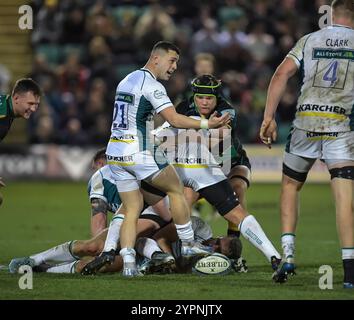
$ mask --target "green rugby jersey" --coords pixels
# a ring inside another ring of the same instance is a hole
[[[15,117],[13,112],[13,108],[12,104],[11,97],[10,95],[0,95],[0,141],[2,141],[7,134],[10,128]]]

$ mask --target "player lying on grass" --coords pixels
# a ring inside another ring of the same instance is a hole
[[[12,273],[17,273],[20,266],[27,265],[33,267],[34,271],[45,271],[51,273],[74,273],[76,269],[80,271],[90,260],[84,257],[93,257],[99,255],[102,251],[107,234],[108,229],[105,229],[91,239],[87,240],[75,240],[66,242],[42,252],[25,257],[12,259],[9,265],[9,271]],[[151,236],[162,227],[171,223],[165,221],[155,213],[153,213],[153,209],[150,207],[143,212],[138,220],[138,236],[146,237]],[[174,262],[173,257],[168,254],[162,254],[156,260],[162,264]],[[116,266],[112,265],[113,271],[117,271]]]
[[[58,257],[52,257],[52,253],[49,249],[45,256],[47,260],[53,258],[58,264],[63,258],[65,263],[72,253],[75,257],[92,256],[98,255],[103,249],[107,233],[106,225],[107,223],[107,211],[114,213],[119,207],[121,202],[116,188],[110,177],[110,171],[106,164],[105,149],[101,149],[93,156],[93,168],[97,170],[90,179],[88,186],[88,191],[91,204],[91,211],[92,215],[91,222],[91,231],[93,235],[92,239],[84,241],[80,241],[68,242],[56,247]],[[139,230],[142,230],[142,236],[148,235],[171,220],[169,210],[157,203],[165,195],[157,190],[154,190],[148,185],[150,191],[159,193],[159,197],[144,190],[142,191],[146,200],[156,204],[154,210],[146,210],[139,221]],[[18,260],[14,259],[13,268],[10,265],[10,271],[16,271],[21,263],[27,264],[26,259]],[[124,216],[117,214],[112,217],[121,224]],[[162,218],[156,214],[157,211],[162,217]],[[75,260],[68,260],[73,262]]]
[[[61,273],[81,273],[85,274],[84,268],[92,258],[88,257],[97,255],[101,252],[107,232],[107,230],[103,230],[100,234],[89,240],[70,241],[47,250],[27,257],[13,259],[10,263],[9,268],[11,273],[17,273],[20,266],[25,265],[31,266],[35,272]],[[151,211],[146,210],[146,218],[142,214],[138,220],[138,233],[136,247],[137,252],[140,254],[138,261],[141,262],[140,270],[144,273],[165,272],[169,273],[176,269],[174,265],[175,259],[171,254],[172,250],[179,259],[179,251],[180,241],[178,241],[175,225],[171,222],[164,225],[162,220],[160,224],[157,223],[158,219],[151,219],[152,213],[152,208]],[[234,267],[237,272],[246,272],[239,259],[242,251],[242,246],[238,238],[226,237],[212,238],[212,234],[211,227],[201,219],[196,217],[191,217],[192,225],[195,235],[195,240],[209,247],[211,252],[218,252],[225,255],[234,261]],[[110,265],[104,265],[98,272],[120,272],[123,267],[123,262],[121,257],[118,253]],[[183,272],[190,270],[192,261],[188,260],[189,264],[178,265],[177,271]],[[166,253],[162,251],[161,247],[165,249]]]

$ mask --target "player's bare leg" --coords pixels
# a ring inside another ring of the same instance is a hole
[[[282,232],[281,243],[283,251],[283,257],[282,261],[273,275],[273,280],[280,283],[287,281],[288,275],[292,275],[295,274],[295,236],[298,218],[299,216],[299,193],[304,183],[291,178],[284,174],[282,176],[282,183],[280,201],[281,228]]]
[[[183,186],[181,182],[178,178],[177,174],[173,166],[170,165],[165,168],[153,179],[149,182],[155,187],[161,190],[167,194],[169,198],[170,204],[170,208],[173,219],[175,223],[180,225],[185,224],[189,221],[190,213],[186,200],[183,193]]]
[[[168,195],[170,203],[170,209],[176,228],[178,235],[182,242],[182,254],[187,256],[196,254],[200,255],[209,253],[199,244],[194,242],[194,235],[190,219],[190,209],[185,198],[183,190],[183,186],[173,166],[172,165],[168,165],[155,177],[148,182]]]
[[[299,193],[304,183],[295,180],[283,174],[282,179],[282,184],[280,200],[281,220],[282,230],[282,234],[295,234],[296,230],[297,222],[299,214]]]
[[[353,211],[354,175],[354,162],[349,161],[344,163],[339,163],[335,165],[329,166],[329,170],[335,169],[339,168],[342,172],[334,175],[335,177],[332,176],[331,183],[332,191],[334,196],[336,207],[336,214],[337,230],[342,250],[342,256],[344,272],[344,288],[354,288],[354,215]],[[342,169],[340,168],[350,168],[348,169]]]
[[[184,194],[188,205],[191,211],[192,206],[198,201],[199,197],[199,193],[194,191],[194,190],[188,187],[185,187],[184,190]]]

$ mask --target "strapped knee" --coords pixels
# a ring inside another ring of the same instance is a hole
[[[331,177],[331,179],[338,178],[345,179],[354,180],[354,166],[344,166],[346,167],[338,168],[334,168],[329,170]]]
[[[230,181],[230,180],[235,178],[243,180],[247,185],[247,189],[250,185],[250,181],[245,177],[241,175],[232,175],[229,179],[228,177],[229,181]]]
[[[290,168],[285,164],[283,162],[283,174],[284,174],[289,177],[299,182],[305,182],[307,178],[308,172],[298,172]]]
[[[216,184],[199,190],[200,195],[203,197],[211,204],[216,208],[220,215],[224,216],[226,214],[239,205],[239,201],[232,188],[228,181],[225,179]]]

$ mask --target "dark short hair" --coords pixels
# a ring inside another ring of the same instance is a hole
[[[156,43],[153,48],[152,51],[153,52],[159,49],[161,49],[167,52],[170,50],[175,51],[179,56],[180,54],[180,50],[177,46],[170,42],[166,41],[160,41]]]
[[[41,96],[42,92],[37,82],[30,78],[23,78],[18,80],[17,80],[13,88],[12,92],[12,96],[16,95],[14,94],[19,94],[28,92],[32,92],[35,96]]]
[[[333,0],[331,4],[332,9],[334,10],[338,9],[343,10],[347,10],[353,12],[354,10],[354,1],[352,0]]]
[[[105,159],[106,157],[106,148],[101,148],[103,149],[100,149],[97,151],[93,157],[93,162],[95,162],[101,159]]]

